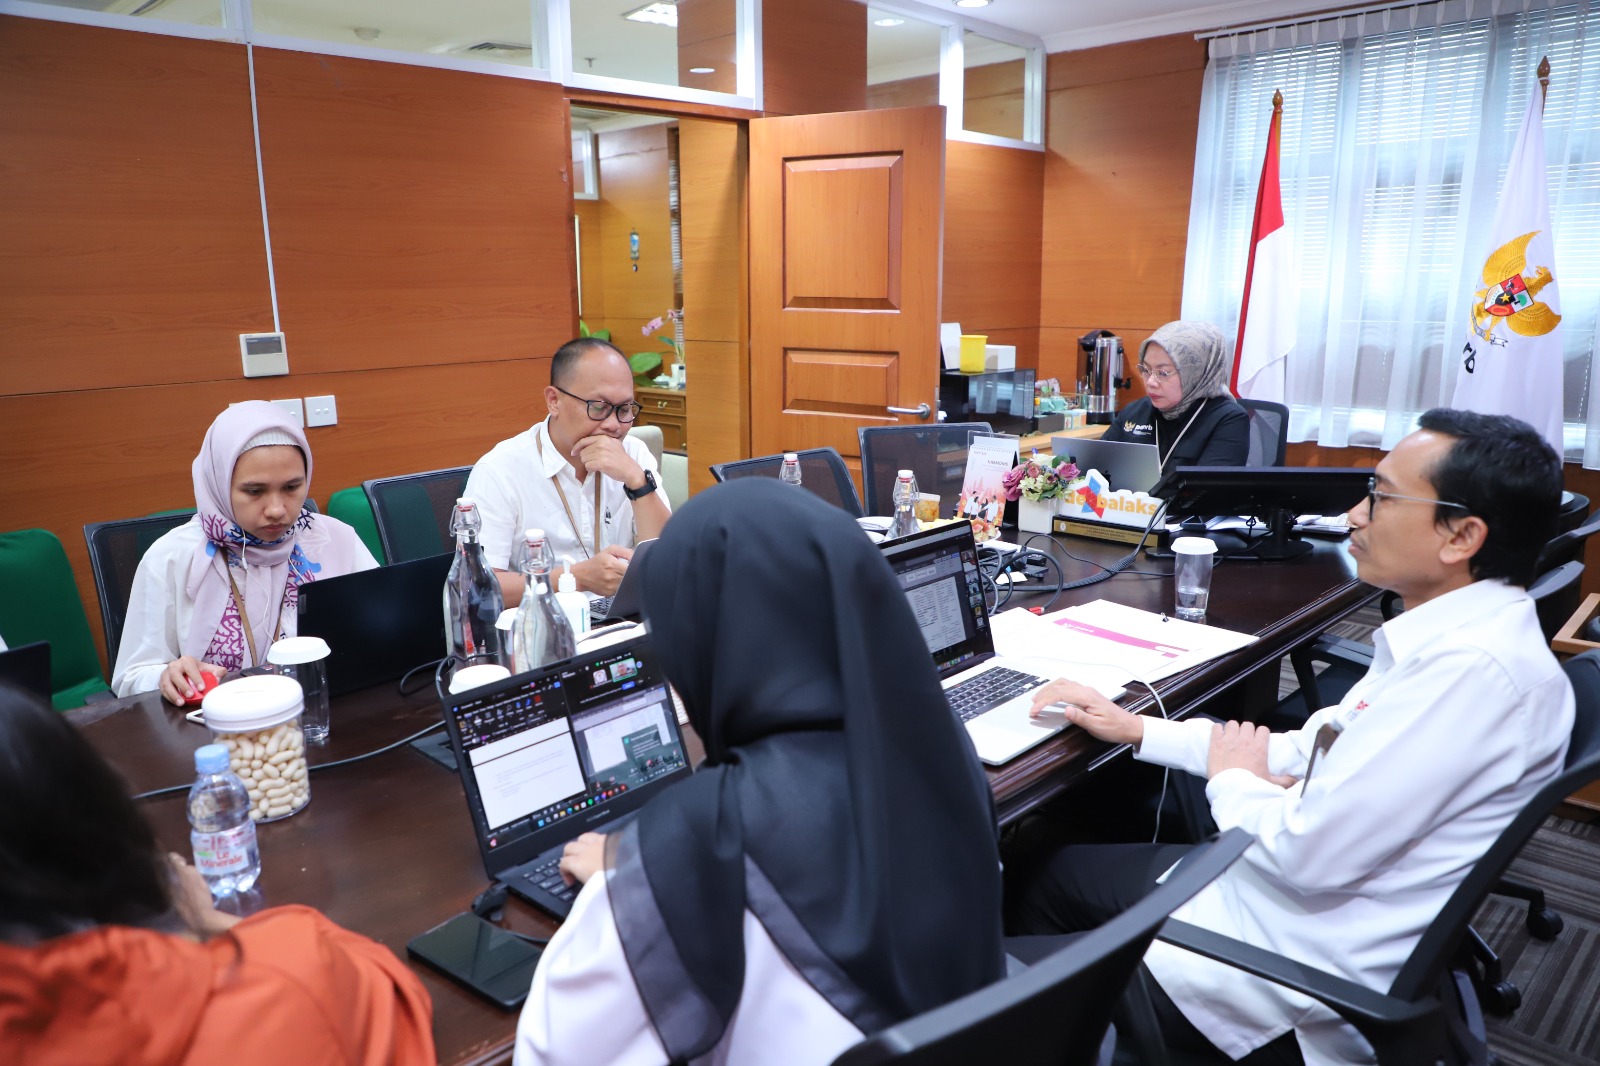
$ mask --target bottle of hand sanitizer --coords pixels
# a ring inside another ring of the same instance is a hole
[[[576,589],[576,581],[570,570],[571,562],[570,557],[562,556],[563,569],[558,579],[556,598],[570,622],[575,635],[580,639],[590,630],[589,598]]]

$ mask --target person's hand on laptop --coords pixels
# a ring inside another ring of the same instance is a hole
[[[1070,724],[1079,726],[1098,739],[1119,744],[1129,744],[1137,748],[1143,739],[1144,725],[1142,716],[1128,712],[1090,687],[1065,679],[1058,679],[1034,691],[1030,716],[1035,717],[1054,711],[1062,713]]]
[[[633,553],[632,549],[619,546],[607,546],[596,555],[580,562],[573,563],[571,569],[579,590],[593,593],[606,597],[614,596]]]
[[[566,844],[559,865],[559,872],[567,884],[583,884],[604,865],[605,834],[586,832]]]

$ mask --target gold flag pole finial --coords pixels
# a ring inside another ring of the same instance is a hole
[[[1542,91],[1542,100],[1548,97],[1549,82],[1551,71],[1551,65],[1547,56],[1542,58],[1536,72]]]
[[[1281,110],[1283,103],[1283,96],[1281,90],[1275,90],[1272,102],[1274,110]]]

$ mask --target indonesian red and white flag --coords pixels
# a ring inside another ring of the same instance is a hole
[[[1240,314],[1234,364],[1230,384],[1236,396],[1284,404],[1286,359],[1295,344],[1298,312],[1297,271],[1295,267],[1291,234],[1284,221],[1279,174],[1279,159],[1282,116],[1282,93],[1274,93],[1273,110],[1258,193]]]
[[[1479,278],[1468,277],[1469,320],[1452,407],[1486,413],[1512,415],[1529,423],[1563,455],[1563,348],[1560,329],[1561,307],[1550,218],[1543,123],[1543,91],[1537,86],[1529,100],[1489,231],[1478,230],[1486,254]]]

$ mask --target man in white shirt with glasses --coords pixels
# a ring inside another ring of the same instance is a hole
[[[525,432],[498,444],[474,466],[464,494],[476,502],[483,521],[481,539],[489,564],[497,573],[508,608],[520,603],[524,582],[520,567],[525,529],[543,528],[559,569],[563,556],[570,559],[579,590],[602,596],[614,595],[636,542],[657,537],[671,512],[654,458],[645,445],[627,434],[641,407],[634,399],[633,374],[625,356],[607,341],[582,337],[565,343],[553,356],[550,383],[544,390],[548,416]]]
[[[1533,428],[1513,418],[1436,408],[1377,465],[1368,496],[1350,509],[1351,549],[1362,581],[1401,594],[1407,609],[1374,632],[1374,664],[1338,705],[1319,710],[1298,730],[1276,734],[1248,723],[1158,719],[1128,713],[1088,688],[1057,681],[1037,692],[1035,714],[1059,704],[1069,720],[1102,740],[1130,744],[1137,759],[1206,777],[1205,796],[1218,827],[1243,827],[1257,839],[1241,859],[1174,916],[1384,992],[1453,891],[1530,798],[1562,768],[1574,718],[1573,691],[1550,651],[1528,593],[1543,547],[1555,532],[1562,487],[1561,460]],[[1178,1061],[1265,1064],[1371,1062],[1373,1053],[1352,1027],[1307,997],[1159,941],[1151,947],[1123,1005],[1124,1023],[1158,1036]],[[1063,847],[1025,883],[1014,884],[1008,924],[1012,934],[1055,934],[1095,927],[1141,898],[1188,847],[1181,844],[1118,844]]]

